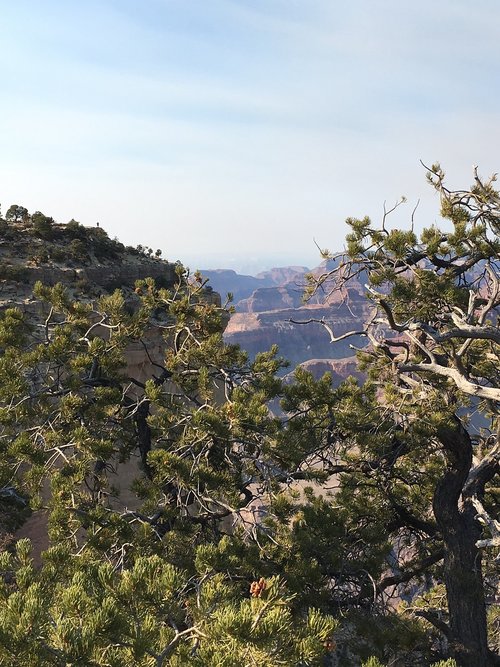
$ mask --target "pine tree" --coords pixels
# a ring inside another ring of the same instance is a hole
[[[358,353],[368,379],[363,386],[351,379],[334,389],[327,374],[318,381],[300,367],[285,382],[279,375],[285,364],[274,348],[252,360],[238,347],[225,344],[222,333],[228,314],[205,287],[204,278],[177,267],[177,285],[160,289],[150,278],[96,300],[75,298],[62,286],[35,286],[30,315],[13,306],[0,313],[0,507],[2,523],[13,530],[29,512],[43,508],[48,513],[50,546],[36,565],[26,541],[2,545],[0,601],[0,664],[33,667],[40,665],[249,665],[302,667],[325,664],[338,645],[349,664],[370,662],[426,665],[451,655],[459,666],[494,665],[494,633],[487,644],[486,602],[495,583],[494,559],[500,531],[494,481],[498,471],[498,253],[498,196],[492,183],[477,179],[471,191],[450,192],[437,165],[428,176],[441,195],[443,214],[451,220],[453,231],[425,230],[418,240],[413,231],[379,229],[368,219],[350,221],[347,253],[310,290],[326,285],[343,290],[352,277],[363,275],[375,313],[362,332],[371,344]],[[136,461],[137,474],[124,503],[116,471]],[[145,362],[140,376],[131,374],[126,362],[131,350],[140,350]]]
[[[310,282],[309,293],[326,286],[343,291],[355,277],[364,280],[374,312],[361,331],[370,344],[358,353],[369,382],[362,388],[346,384],[345,397],[336,408],[337,439],[345,444],[338,456],[351,467],[342,477],[337,503],[352,507],[354,524],[368,521],[393,543],[392,574],[373,578],[375,598],[403,585],[437,586],[433,604],[409,602],[406,612],[425,619],[447,640],[450,652],[460,666],[476,667],[497,664],[497,656],[488,648],[486,602],[493,595],[497,580],[492,561],[499,543],[498,501],[494,482],[499,470],[499,411],[500,399],[498,307],[500,303],[499,193],[494,188],[494,178],[485,182],[476,175],[470,190],[452,191],[446,187],[442,168],[434,164],[427,176],[440,195],[442,216],[452,224],[448,231],[433,226],[423,231],[419,239],[413,230],[389,229],[387,213],[379,227],[368,218],[347,220],[351,228],[345,253],[336,257],[335,269]],[[438,594],[440,582],[444,584],[445,597]],[[415,594],[416,588],[407,592],[410,601]]]
[[[72,300],[63,286],[34,286],[41,319],[26,318],[15,308],[6,310],[0,318],[0,371],[1,485],[27,497],[32,508],[48,507],[51,548],[42,555],[42,567],[34,567],[26,541],[17,542],[15,553],[2,553],[3,584],[0,593],[0,664],[33,667],[40,665],[241,665],[319,665],[337,623],[294,591],[276,569],[263,563],[262,545],[272,543],[272,530],[252,516],[251,507],[262,507],[271,523],[274,516],[273,501],[283,479],[292,479],[308,450],[298,443],[286,453],[293,468],[284,469],[283,421],[272,415],[266,404],[281,394],[284,386],[275,374],[283,363],[274,350],[250,362],[240,349],[223,343],[222,334],[226,313],[199,283],[191,286],[181,266],[173,290],[157,289],[151,279],[138,282],[129,302],[119,290],[94,302]],[[140,463],[132,490],[136,496],[134,506],[124,507],[115,488],[114,467],[138,454]],[[150,360],[147,380],[129,377],[125,361],[130,346],[140,346]],[[148,346],[154,333],[166,351],[164,361],[152,357]]]

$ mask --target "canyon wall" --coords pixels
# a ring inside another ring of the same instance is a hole
[[[326,325],[338,336],[360,328],[360,323],[369,316],[371,306],[365,295],[365,289],[359,281],[353,281],[348,289],[342,292],[331,291],[332,285],[327,283],[313,298],[305,303],[304,296],[308,270],[292,266],[292,271],[286,269],[276,269],[268,273],[275,276],[278,284],[259,286],[249,295],[234,302],[235,312],[232,316],[225,332],[226,342],[238,344],[253,357],[259,352],[266,351],[274,344],[278,345],[280,354],[288,360],[292,368],[299,364],[306,364],[316,377],[329,369],[334,377],[343,378],[356,372],[353,346],[362,348],[366,343],[365,337],[355,336],[332,344]],[[310,273],[318,275],[329,269],[331,265],[323,264]],[[222,283],[219,276],[218,289],[223,292],[226,286]]]

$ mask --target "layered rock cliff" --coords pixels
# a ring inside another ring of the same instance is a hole
[[[279,346],[280,354],[290,361],[291,367],[307,362],[317,375],[321,367],[343,377],[345,373],[346,363],[338,363],[339,373],[335,372],[334,360],[350,360],[349,367],[354,373],[355,369],[352,346],[361,347],[365,345],[365,339],[357,336],[332,344],[328,332],[321,322],[331,328],[336,337],[359,328],[360,324],[367,316],[370,310],[370,304],[365,295],[365,289],[360,283],[353,281],[349,289],[343,292],[329,291],[328,286],[305,303],[303,296],[309,270],[292,267],[292,269],[276,269],[269,273],[278,281],[283,280],[282,284],[259,286],[250,295],[235,302],[235,312],[232,316],[225,333],[226,341],[238,344],[252,355],[268,349],[275,343]],[[219,274],[218,290],[231,291],[231,279],[224,285]],[[323,264],[311,273],[320,274],[329,268]],[[311,360],[315,360],[315,364],[311,365]]]
[[[93,296],[121,287],[133,288],[134,282],[147,276],[153,277],[161,286],[171,286],[175,279],[175,265],[147,254],[144,250],[125,246],[116,240],[110,239],[102,228],[83,227],[77,223],[65,225],[53,224],[41,235],[32,225],[25,223],[7,223],[1,219],[0,230],[0,298],[3,302],[12,293],[21,296],[29,293],[36,280],[52,286],[60,281],[73,292]]]
[[[280,287],[286,284],[290,284],[297,279],[302,279],[305,274],[310,270],[306,267],[300,266],[291,266],[273,269],[262,272],[254,276],[238,274],[236,271],[228,269],[204,270],[202,272],[205,278],[208,278],[213,289],[220,294],[223,299],[227,293],[233,294],[233,302],[237,310],[245,309],[242,305],[244,300],[248,298],[258,290],[265,288],[269,288]]]

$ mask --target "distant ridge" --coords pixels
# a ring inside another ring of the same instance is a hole
[[[257,290],[261,288],[272,287],[280,287],[288,283],[295,281],[303,281],[305,276],[310,270],[304,266],[286,266],[273,268],[259,273],[255,276],[240,274],[231,269],[220,269],[200,270],[204,277],[209,279],[209,283],[215,291],[219,293],[223,299],[227,293],[233,293],[233,304],[237,307],[238,302],[251,296]]]
[[[304,266],[290,266],[273,268],[253,276],[239,274],[233,270],[209,270],[202,272],[214,289],[224,298],[228,292],[233,293],[234,312],[225,331],[226,342],[238,344],[252,356],[267,350],[274,344],[278,345],[280,354],[290,361],[292,368],[299,364],[304,365],[317,377],[329,369],[337,379],[354,373],[356,368],[351,343],[361,347],[367,342],[361,336],[332,345],[327,331],[316,321],[321,320],[333,328],[337,335],[359,328],[359,324],[367,315],[370,305],[365,296],[365,290],[361,282],[353,280],[348,290],[341,296],[337,291],[329,294],[327,289],[306,303],[303,298],[304,288],[307,282],[307,274],[321,275],[335,267],[335,261],[324,261],[312,270]],[[291,321],[317,320],[307,325],[295,324]]]

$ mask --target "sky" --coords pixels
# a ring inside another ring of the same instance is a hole
[[[500,169],[498,132],[500,117],[500,3],[496,0],[348,0],[15,0],[0,0],[0,202],[4,213],[13,202],[52,216],[60,223],[74,218],[86,225],[99,224],[126,244],[161,248],[165,258],[196,268],[231,268],[250,273],[273,266],[292,264],[314,266],[320,262],[317,247],[342,250],[347,216],[381,218],[384,209],[405,195],[409,202],[393,216],[393,225],[408,225],[415,202],[421,200],[415,216],[417,228],[439,222],[437,196],[426,183],[423,163],[441,162],[452,188],[468,187],[474,164],[485,177]]]

